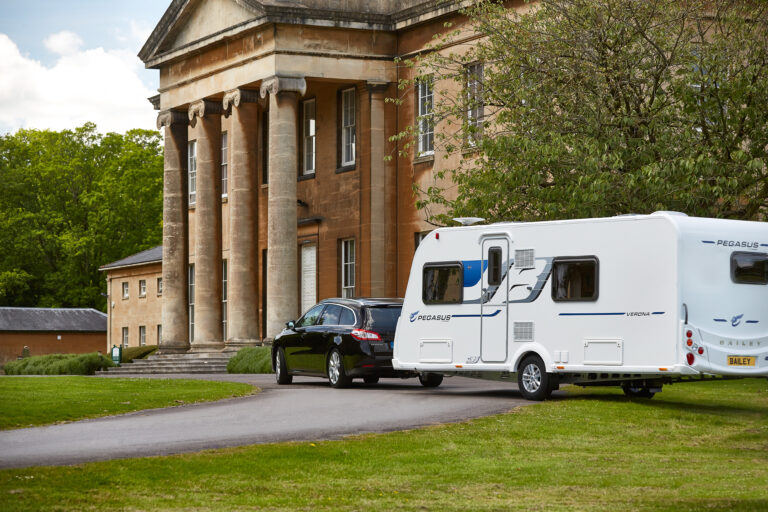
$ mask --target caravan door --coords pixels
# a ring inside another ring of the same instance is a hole
[[[488,262],[487,271],[482,274],[481,312],[481,361],[486,362],[503,362],[507,360],[508,320],[508,287],[505,283],[509,266],[510,240],[502,235],[482,239],[482,258]]]

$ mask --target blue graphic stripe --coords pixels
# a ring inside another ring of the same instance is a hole
[[[560,313],[559,316],[614,316],[625,315],[625,312],[603,312],[599,313]]]
[[[482,317],[486,318],[493,317],[497,316],[501,311],[501,309],[499,309],[494,312],[495,313],[483,315],[481,314],[461,314],[451,315],[451,318],[456,318],[460,317],[464,318],[473,317]]]
[[[727,320],[725,319],[721,319],[715,318],[714,321],[719,322],[727,322]]]
[[[715,244],[715,241],[706,240],[702,240],[702,243],[709,244]]]
[[[768,244],[760,244],[761,247],[768,247]]]
[[[747,320],[746,323],[751,324],[756,324],[760,322],[757,320]]]
[[[651,314],[656,315],[662,315],[666,312],[654,312]]]

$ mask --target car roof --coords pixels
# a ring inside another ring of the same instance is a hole
[[[403,302],[403,298],[328,298],[321,301],[320,304],[329,303],[341,304],[350,306],[365,307],[388,306],[402,306]]]

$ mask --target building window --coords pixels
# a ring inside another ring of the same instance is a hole
[[[162,342],[162,326],[163,325],[159,324],[157,326],[157,345],[160,345]]]
[[[414,250],[418,249],[419,246],[423,240],[427,238],[427,237],[431,231],[424,231],[420,232],[415,232],[414,237],[415,245]]]
[[[139,280],[139,296],[141,297],[145,297],[146,295],[146,280]]]
[[[222,262],[222,331],[223,340],[227,340],[227,317],[228,275],[228,262],[225,258]]]
[[[422,296],[424,304],[460,304],[463,299],[463,268],[461,263],[441,263],[439,264],[428,264],[423,267]]]
[[[194,264],[189,264],[189,279],[188,277],[189,286],[189,341],[192,342],[194,341],[194,288],[195,284],[194,279]]]
[[[434,133],[433,100],[433,79],[431,76],[418,81],[416,90],[417,96],[418,115],[417,119],[418,129],[418,156],[434,154]]]
[[[222,193],[222,197],[228,197],[228,139],[227,132],[223,132],[221,140],[221,177]]]
[[[126,300],[129,296],[129,283],[127,282],[122,282],[122,298]]]
[[[341,91],[341,143],[342,157],[341,166],[355,165],[355,143],[356,129],[355,122],[356,111],[355,102],[356,96],[354,88]]]
[[[564,301],[595,301],[598,297],[598,257],[590,256],[575,258],[557,258],[553,260],[552,273],[552,299],[557,302]]]
[[[355,293],[355,239],[347,239],[341,241],[341,281],[342,297],[349,298],[354,297]]]
[[[269,111],[263,111],[261,118],[261,139],[262,161],[262,184],[269,184],[268,174],[269,154]]]
[[[303,102],[302,112],[303,116],[303,131],[302,135],[303,139],[303,154],[302,175],[310,175],[315,173],[316,136],[316,103],[314,99],[310,99]]]
[[[157,296],[162,295],[163,291],[163,279],[161,278],[157,278]]]
[[[145,346],[146,344],[146,327],[144,326],[139,326],[139,346]]]
[[[123,327],[122,330],[122,344],[123,348],[127,348],[129,345],[129,332],[128,327]]]
[[[468,129],[467,142],[470,146],[475,146],[479,141],[482,135],[482,130],[484,119],[483,77],[483,63],[474,63],[466,67],[466,83],[467,105],[467,125]]]
[[[188,201],[190,206],[196,204],[196,141],[190,141],[188,148],[188,185],[189,197]]]

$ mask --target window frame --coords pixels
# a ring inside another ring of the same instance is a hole
[[[416,81],[416,122],[418,129],[416,158],[434,155],[434,77],[430,75]],[[429,108],[425,108],[425,103],[421,98],[428,98],[429,104]],[[428,128],[427,132],[424,128]]]
[[[357,251],[355,238],[345,238],[340,240],[340,295],[344,298],[351,298],[355,296],[356,286],[356,275]],[[346,260],[349,254],[348,243],[351,243],[352,249],[352,259]],[[347,280],[347,275],[346,270],[351,268],[351,285]],[[347,291],[351,295],[346,295]]]
[[[756,256],[760,256],[764,257],[768,260],[768,253],[760,252],[739,251],[735,251],[731,253],[730,262],[730,273],[731,281],[735,284],[742,284],[763,286],[768,285],[768,274],[766,274],[764,281],[756,282],[738,281],[736,277],[736,264],[735,257],[739,255]]]
[[[127,327],[122,327],[122,347],[126,349],[129,345],[129,328]]]
[[[140,279],[138,284],[139,286],[139,297],[146,297],[147,293],[146,279]]]
[[[340,101],[339,109],[340,139],[340,152],[339,159],[341,167],[350,167],[356,164],[357,151],[356,150],[356,122],[357,110],[356,106],[357,92],[354,86],[349,88],[341,89],[339,93]],[[350,158],[347,158],[347,149],[348,145],[351,149],[351,153]],[[348,125],[347,121],[352,121]]]
[[[223,131],[221,135],[221,161],[220,165],[221,179],[221,198],[228,198],[228,142],[229,144],[228,136],[228,132]]]
[[[162,342],[162,324],[157,324],[156,331],[157,341],[157,345],[160,346]]]
[[[188,206],[192,207],[196,205],[196,188],[197,148],[197,140],[193,140],[188,142],[188,171],[187,169],[188,177]]]
[[[595,302],[599,299],[600,281],[599,277],[600,273],[600,265],[599,258],[595,255],[585,255],[581,256],[557,257],[553,259],[552,264],[551,277],[551,297],[554,302]],[[556,298],[556,266],[561,263],[582,263],[584,262],[594,262],[595,266],[595,273],[594,292],[592,297],[564,298]]]
[[[263,110],[261,114],[261,150],[262,154],[261,185],[269,185],[269,110]]]
[[[189,264],[188,269],[188,335],[190,343],[194,341],[194,328],[195,322],[194,318],[195,306],[195,294],[194,296],[195,288],[195,264]]]
[[[476,147],[482,138],[482,133],[485,120],[485,104],[483,96],[484,70],[484,63],[481,61],[476,61],[465,65],[465,91],[467,104],[466,121],[468,127],[474,127],[474,133],[467,133],[466,142],[469,147]]]
[[[463,304],[463,293],[464,289],[463,282],[464,278],[463,269],[463,263],[460,261],[445,261],[441,262],[428,262],[423,265],[421,274],[422,280],[422,303],[425,305],[450,305]],[[451,302],[427,300],[426,293],[426,283],[425,274],[427,270],[443,268],[454,268],[454,267],[459,269],[460,287],[459,297],[457,301],[451,301]]]
[[[487,280],[489,286],[499,286],[503,279],[503,251],[501,246],[492,246],[488,248],[488,275]],[[496,268],[493,267],[495,262]]]
[[[316,98],[310,98],[301,102],[301,126],[302,130],[301,161],[300,177],[306,177],[315,176],[317,168],[317,105]],[[307,165],[307,158],[310,153],[307,149],[307,144],[310,139],[312,143],[311,160],[311,169]],[[311,133],[308,133],[308,125],[307,127],[308,116],[307,112],[310,105],[312,106],[312,115],[311,119],[312,123],[310,129]]]
[[[121,283],[121,293],[122,299],[127,299],[130,297],[129,292],[129,282],[125,281]]]
[[[228,259],[222,259],[222,333],[222,339],[227,340],[227,332],[228,324],[227,320],[228,300]]]
[[[157,294],[158,296],[162,296],[163,292],[163,279],[164,278],[160,277],[156,279]]]
[[[141,325],[140,327],[139,325],[139,346],[146,346],[146,326]]]

